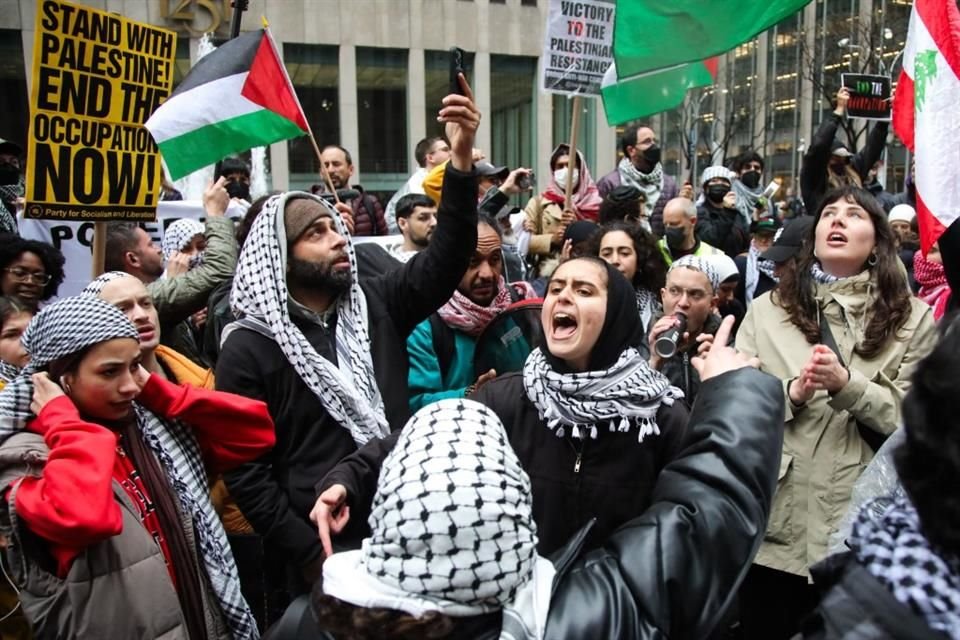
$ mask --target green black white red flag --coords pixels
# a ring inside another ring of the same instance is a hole
[[[153,114],[145,124],[157,143],[172,179],[177,179],[220,160],[229,155],[309,133],[309,126],[292,84],[282,63],[275,44],[267,28],[243,34],[227,42],[200,60],[171,95]]]

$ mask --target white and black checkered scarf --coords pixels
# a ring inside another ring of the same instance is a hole
[[[854,525],[848,543],[858,561],[872,575],[885,585],[898,601],[908,606],[932,628],[955,640],[960,639],[960,558],[934,549],[922,532],[918,513],[906,495],[900,495],[878,516],[872,515],[870,503],[862,509]]]
[[[542,638],[554,572],[552,565],[536,554],[537,534],[533,519],[530,482],[508,440],[502,423],[489,408],[465,399],[446,399],[422,408],[403,429],[397,444],[383,463],[369,521],[372,532],[360,550],[336,554],[324,561],[324,593],[358,606],[397,609],[418,617],[431,610],[457,618],[504,610],[500,639],[529,640]]]
[[[348,232],[338,212],[321,198],[303,192],[290,192],[269,199],[253,226],[240,256],[231,294],[231,306],[236,317],[241,318],[236,324],[272,337],[304,382],[317,397],[334,420],[350,432],[358,446],[389,433],[383,402],[374,374],[368,326],[367,301],[358,281],[356,254]],[[347,240],[346,249],[349,257],[352,281],[349,291],[336,301],[336,324],[335,337],[338,366],[319,354],[291,319],[288,306],[289,294],[286,280],[287,246],[284,213],[287,202],[296,198],[309,198],[327,209],[341,235]]]
[[[240,583],[233,557],[220,521],[209,499],[207,477],[198,444],[189,427],[179,422],[162,419],[135,403],[137,421],[147,447],[157,458],[185,513],[189,515],[196,532],[198,551],[211,587],[218,601],[233,638],[254,639],[259,637],[255,621],[240,591]],[[139,341],[139,335],[130,321],[115,307],[95,297],[88,295],[61,299],[41,310],[29,324],[21,339],[31,358],[18,377],[0,392],[0,441],[21,430],[34,418],[30,408],[33,392],[32,374],[50,363],[102,342],[117,338],[129,338]]]
[[[12,205],[8,208],[7,203],[13,203],[19,198],[23,196],[25,191],[25,185],[24,178],[21,176],[20,180],[15,184],[9,185],[0,185],[0,233],[18,234],[18,227],[16,221],[16,210]]]

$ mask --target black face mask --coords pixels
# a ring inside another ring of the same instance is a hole
[[[761,178],[761,173],[758,171],[746,171],[740,178],[741,182],[747,187],[751,189],[755,189],[759,186]]]
[[[249,185],[241,182],[234,181],[230,181],[223,185],[231,198],[239,198],[249,202],[251,201]]]
[[[642,152],[641,156],[648,164],[652,168],[656,166],[661,160],[661,149],[655,144],[654,144]]]
[[[729,186],[721,184],[708,185],[706,189],[707,198],[711,201],[717,203],[722,202],[724,197],[730,190]]]
[[[0,164],[0,185],[13,185],[18,184],[20,177],[20,170],[16,165],[5,162]]]
[[[665,238],[668,246],[672,249],[681,249],[686,238],[686,234],[684,229],[680,227],[671,227],[665,229]]]

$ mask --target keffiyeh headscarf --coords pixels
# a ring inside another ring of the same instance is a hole
[[[197,235],[203,235],[205,230],[204,225],[195,219],[183,218],[177,220],[166,228],[162,239],[161,248],[165,259],[169,260],[175,252],[183,251]],[[202,263],[204,252],[200,251],[195,255],[191,257],[190,264],[191,269]]]
[[[389,433],[383,402],[375,377],[370,350],[366,297],[358,282],[357,261],[350,236],[338,212],[321,198],[302,192],[292,192],[272,197],[267,201],[252,228],[240,256],[231,294],[231,307],[237,318],[236,327],[246,327],[273,338],[302,379],[321,402],[332,418],[349,431],[358,446]],[[335,336],[338,365],[319,355],[290,317],[288,305],[289,293],[286,280],[287,242],[284,214],[288,203],[298,199],[307,199],[319,206],[333,219],[339,234],[345,238],[352,279],[349,290],[335,302],[337,318]],[[229,325],[224,334],[224,340],[229,333]]]
[[[199,555],[232,637],[250,639],[259,638],[255,621],[240,591],[240,583],[233,557],[222,526],[208,497],[208,481],[198,445],[191,429],[177,421],[165,421],[135,403],[137,425],[147,447],[158,460],[183,510],[195,528]],[[31,358],[19,376],[0,392],[0,441],[22,430],[33,417],[30,407],[33,394],[32,374],[55,361],[102,342],[118,338],[129,338],[139,343],[139,335],[132,323],[115,307],[93,296],[65,297],[43,308],[33,319],[22,336],[22,341]]]
[[[418,617],[431,610],[459,618],[503,609],[502,639],[542,639],[554,572],[551,564],[536,555],[536,526],[533,520],[530,481],[508,441],[502,423],[489,408],[467,399],[446,399],[423,408],[405,425],[396,445],[383,464],[369,520],[372,532],[359,550],[335,554],[324,561],[322,586],[326,594],[358,606],[397,609]]]
[[[644,192],[646,199],[644,205],[647,217],[652,216],[654,208],[661,195],[664,183],[662,166],[659,162],[650,173],[646,174],[639,171],[628,158],[624,156],[618,165],[617,169],[621,180],[621,184],[634,187]]]
[[[16,184],[0,185],[0,233],[5,233],[18,234],[18,227],[16,221],[16,210],[12,206],[8,208],[7,203],[13,203],[19,198],[24,196],[25,190],[25,182],[22,174]]]
[[[878,517],[871,515],[872,503],[863,508],[854,524],[848,543],[859,563],[871,574],[884,584],[894,597],[924,619],[929,626],[955,640],[960,639],[960,558],[943,554],[933,548],[922,532],[920,518],[914,506],[906,495],[900,495]]]
[[[714,294],[718,291],[721,282],[719,274],[714,264],[706,258],[693,255],[686,255],[674,261],[668,270],[668,274],[673,271],[679,268],[686,268],[703,273],[707,278],[712,287]]]
[[[102,274],[93,280],[82,290],[80,295],[87,296],[99,297],[104,287],[109,283],[122,278],[134,278],[135,276],[122,271],[110,271]]]
[[[596,185],[592,178],[583,155],[580,151],[576,151],[580,165],[575,167],[578,172],[579,180],[571,195],[572,204],[582,218],[593,220],[597,219],[602,198]],[[552,174],[547,188],[541,195],[547,200],[563,206],[565,202],[565,188],[560,188]],[[557,158],[569,154],[569,145],[564,143],[557,146],[551,154],[551,168],[553,168]],[[575,169],[572,160],[569,164],[569,170]]]
[[[775,274],[775,263],[769,260],[760,257],[763,252],[756,246],[755,241],[751,240],[750,247],[747,256],[745,274],[745,299],[748,308],[752,303],[759,283],[759,277],[760,273],[764,274],[779,285],[779,279]]]
[[[661,404],[672,405],[675,399],[683,397],[683,393],[671,385],[667,378],[650,367],[637,348],[645,333],[637,318],[635,293],[632,286],[619,271],[600,259],[580,259],[568,261],[583,260],[602,266],[607,269],[608,291],[606,315],[597,343],[591,352],[587,372],[572,372],[561,360],[550,354],[548,343],[537,349],[528,356],[523,369],[523,382],[527,396],[537,409],[540,417],[558,437],[564,437],[568,431],[575,438],[597,437],[598,425],[608,424],[610,431],[628,432],[635,425],[639,442],[660,432],[656,419]]]
[[[439,317],[450,327],[473,337],[478,337],[493,319],[509,307],[512,302],[510,290],[511,287],[522,293],[522,299],[528,299],[536,297],[536,293],[532,286],[525,281],[507,284],[501,275],[498,282],[498,293],[492,302],[487,306],[481,306],[475,303],[459,291],[455,291],[451,299],[438,310]]]

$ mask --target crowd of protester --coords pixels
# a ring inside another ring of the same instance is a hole
[[[764,156],[751,148],[682,184],[664,172],[656,131],[639,123],[623,129],[618,167],[595,182],[584,154],[560,143],[549,156],[550,175],[538,185],[529,168],[498,166],[473,146],[481,116],[462,77],[462,95],[448,95],[438,115],[447,135],[420,140],[414,152],[419,168],[386,205],[355,183],[351,151],[334,143],[319,150],[325,178],[307,192],[250,194],[250,169],[238,158],[225,159],[203,195],[204,222],[182,219],[166,227],[161,246],[137,223],[108,224],[104,272],[75,296],[58,296],[65,259],[52,245],[18,236],[15,212],[23,205],[22,148],[0,139],[0,490],[0,637],[7,638],[744,638],[960,638],[960,518],[951,488],[960,471],[960,443],[952,426],[960,389],[960,322],[951,315],[960,260],[959,230],[949,229],[928,253],[920,252],[912,175],[903,194],[887,194],[875,179],[888,125],[878,122],[857,154],[836,137],[850,97],[844,89],[808,147],[792,199],[771,198]],[[863,485],[869,465],[882,466],[890,481]],[[236,224],[224,215],[232,200],[243,203],[247,214]],[[364,241],[393,232],[392,245]],[[165,182],[164,199],[181,197]]]

